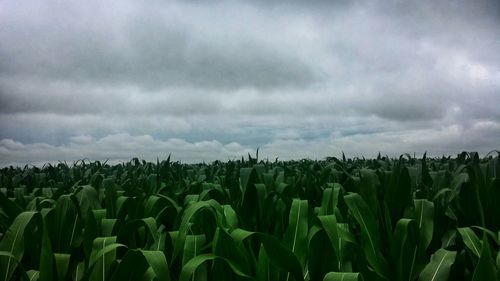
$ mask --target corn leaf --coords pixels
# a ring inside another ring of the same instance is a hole
[[[482,243],[482,247],[479,259],[473,274],[472,281],[490,280],[493,281],[498,280],[497,268],[495,265],[488,240],[485,234]]]
[[[375,219],[369,208],[359,194],[354,193],[344,196],[344,199],[349,209],[361,228],[361,244],[369,264],[374,268],[377,274],[384,278],[388,277],[388,266],[386,261],[381,252],[381,240]]]
[[[480,257],[481,253],[482,246],[481,245],[481,241],[477,236],[475,232],[469,227],[465,227],[463,228],[459,228],[457,229],[461,236],[465,244],[470,251],[470,252],[474,254],[475,256]]]
[[[323,281],[363,281],[363,277],[360,273],[342,272],[330,272],[324,276]]]
[[[304,269],[307,255],[307,248],[308,220],[308,205],[307,200],[302,200],[294,199],[290,210],[289,219],[289,224],[284,236],[283,240],[285,245],[296,255],[302,266]]]
[[[456,257],[457,253],[456,251],[449,251],[441,248],[436,251],[431,257],[430,261],[425,267],[419,276],[419,281],[444,281],[448,280],[449,272],[450,274],[450,269],[454,262]]]
[[[17,266],[19,261],[24,257],[24,248],[25,230],[29,224],[36,220],[39,220],[39,212],[26,211],[19,214],[15,219],[0,242],[0,251],[9,253],[9,255],[4,254],[0,258],[0,280],[9,281]]]

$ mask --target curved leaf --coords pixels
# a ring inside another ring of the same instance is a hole
[[[189,205],[183,215],[181,223],[179,229],[179,234],[174,245],[173,256],[172,260],[178,258],[181,254],[181,250],[184,246],[185,240],[190,228],[190,222],[193,217],[199,212],[205,209],[209,210],[213,213],[215,217],[221,216],[222,212],[222,207],[216,200],[210,199],[211,200],[193,203],[192,205]],[[217,222],[220,223],[221,219],[216,219]]]
[[[344,265],[343,265],[346,254],[344,252],[345,245],[344,244],[348,241],[345,241],[339,233],[338,226],[335,215],[326,215],[324,216],[319,216],[317,217],[322,227],[326,233],[328,237],[330,243],[334,250],[336,257],[337,266],[337,270],[344,271]]]
[[[151,251],[141,250],[142,255],[144,256],[148,264],[153,270],[158,280],[166,281],[170,281],[170,274],[169,269],[165,255],[160,251]]]
[[[400,219],[396,225],[394,237],[392,244],[392,251],[393,264],[397,266],[392,270],[395,274],[395,280],[413,280],[413,276],[415,275],[417,261],[418,247],[418,227],[415,221],[411,219]]]
[[[450,274],[450,269],[455,260],[457,254],[456,251],[449,251],[441,248],[434,253],[431,257],[430,263],[428,263],[420,274],[419,281],[444,281],[448,280],[449,272]]]
[[[477,236],[473,230],[469,227],[465,227],[463,228],[459,228],[457,229],[460,234],[462,238],[462,239],[467,247],[475,256],[480,257],[481,253],[480,254],[482,248],[480,239]]]
[[[8,223],[12,223],[17,216],[24,211],[23,210],[19,205],[18,205],[9,199],[1,190],[0,192],[0,208],[4,211],[7,216],[7,221]]]
[[[363,281],[363,277],[360,273],[342,272],[330,272],[324,276],[323,281]]]
[[[367,204],[364,201],[359,194],[354,193],[344,196],[344,199],[349,209],[361,228],[361,242],[366,258],[370,264],[375,270],[377,274],[384,278],[387,278],[388,268],[387,262],[381,253],[381,240],[375,219]]]
[[[233,239],[226,231],[221,228],[217,228],[213,242],[213,253],[216,255],[233,261],[234,265],[238,267],[238,270],[248,275],[251,274],[250,265],[245,254],[244,249],[242,245],[237,245]],[[215,275],[221,278],[225,275],[226,276],[231,277],[223,265],[215,261],[213,271]]]
[[[487,237],[485,235],[482,242],[482,247],[480,256],[473,275],[472,281],[494,280],[498,280],[497,269],[494,262]]]
[[[217,256],[213,254],[203,254],[197,256],[190,260],[183,266],[179,281],[189,281],[191,277],[198,267],[208,261],[214,260],[218,259],[224,261],[233,271],[238,276],[246,278],[250,280],[254,280],[255,279],[245,274],[239,270],[237,265],[235,265],[233,261]]]
[[[70,253],[71,247],[73,243],[81,232],[83,225],[82,227],[81,219],[78,215],[77,208],[70,195],[65,194],[59,197],[56,202],[55,213],[55,232],[52,236],[52,245],[55,252],[62,253]]]
[[[0,258],[4,258],[10,260],[13,264],[14,262],[16,266],[19,265],[21,276],[23,279],[24,280],[30,280],[25,270],[22,265],[16,257],[9,252],[5,251],[0,251]],[[10,276],[7,276],[7,274],[3,276],[2,275],[4,281],[10,280]],[[14,268],[16,267],[14,266],[13,266]]]
[[[92,253],[90,257],[88,272],[92,280],[96,280],[105,281],[109,273],[112,263],[116,258],[116,250],[119,248],[128,248],[122,244],[116,243],[116,237],[99,237],[94,240],[93,245]]]
[[[299,261],[295,255],[275,237],[267,234],[256,232],[252,232],[241,229],[235,229],[231,234],[237,245],[241,244],[243,240],[248,238],[252,236],[256,236],[262,244],[264,250],[265,248],[265,255],[271,264],[276,267],[290,273],[290,274],[295,280],[299,281],[303,280],[302,269],[301,265]]]
[[[121,261],[112,275],[110,281],[116,281],[129,280],[127,281],[141,280],[142,277],[149,268],[148,264],[146,260],[139,250],[129,250],[125,255]]]
[[[325,230],[315,224],[311,229],[309,233],[309,255],[308,260],[307,271],[306,275],[309,275],[312,280],[321,280],[328,272],[335,271],[339,271],[340,264],[337,260],[336,252],[333,247]]]
[[[0,242],[0,250],[11,254],[9,255],[2,255],[2,258],[0,258],[0,280],[9,280],[18,264],[16,261],[22,260],[22,258],[24,255],[24,233],[27,226],[34,220],[39,218],[39,213],[37,212],[30,211],[20,213],[14,220],[7,232]]]

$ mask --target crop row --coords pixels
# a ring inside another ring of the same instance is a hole
[[[288,161],[261,161],[251,157],[235,161],[190,165],[168,160],[152,163],[135,159],[115,166],[99,162],[78,161],[70,165],[63,163],[41,167],[10,167],[0,169],[0,280],[288,280],[496,280],[500,280],[500,203],[500,161],[498,156],[479,157],[477,153],[462,153],[454,158],[414,158],[408,155],[395,159],[380,156],[375,159],[339,159]]]

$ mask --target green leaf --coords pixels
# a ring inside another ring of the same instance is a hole
[[[18,264],[20,270],[21,276],[23,279],[24,280],[29,280],[29,278],[23,266],[16,257],[9,252],[5,251],[0,251],[0,260],[6,259],[10,260],[15,265],[11,267],[15,268]],[[9,279],[1,279],[6,281],[9,280],[10,280],[10,276],[7,277],[7,273],[6,275],[2,276]]]
[[[260,233],[259,238],[263,244],[270,262],[279,268],[283,269],[287,272],[298,281],[303,280],[303,277],[300,263],[294,254],[286,248],[281,244],[278,239],[272,236]]]
[[[87,221],[87,216],[89,211],[102,208],[98,200],[97,191],[92,186],[88,185],[84,185],[79,188],[74,194],[75,198],[76,197],[80,212],[80,214],[85,222]]]
[[[486,228],[479,226],[471,226],[471,228],[480,230],[481,231],[485,234],[489,236],[496,244],[499,244],[498,236],[492,231]]]
[[[235,211],[232,207],[231,205],[223,205],[223,212],[226,220],[225,220],[227,225],[230,229],[234,229],[238,228],[238,219],[237,215]]]
[[[388,266],[386,261],[381,252],[381,240],[375,219],[369,208],[359,194],[354,193],[344,196],[344,199],[350,211],[360,226],[361,228],[361,243],[368,262],[374,268],[376,273],[382,277],[387,279]]]
[[[118,220],[116,219],[103,218],[100,222],[100,236],[113,236],[115,233],[115,227],[117,224]]]
[[[116,237],[99,237],[94,240],[92,252],[90,258],[89,265],[90,265],[88,270],[91,274],[90,276],[91,280],[105,281],[109,274],[109,270],[113,262],[116,258],[116,248],[126,248],[126,246],[122,244],[116,243]]]
[[[271,266],[263,245],[261,244],[260,246],[258,259],[257,264],[256,272],[257,280],[262,281],[270,281],[278,279],[274,276],[271,276]]]
[[[390,177],[386,185],[385,189],[385,196],[384,200],[387,202],[387,206],[390,212],[390,216],[392,219],[394,221],[402,217],[405,208],[412,205],[412,192],[411,179],[407,168],[402,162],[402,157],[400,160],[394,163],[395,165],[390,173]]]
[[[183,251],[182,260],[182,266],[186,263],[192,258],[200,253],[207,243],[205,234],[199,234],[197,235],[187,235],[186,238]]]
[[[323,281],[363,281],[363,277],[360,273],[342,272],[330,272],[324,276]]]
[[[263,233],[256,232],[252,232],[241,229],[235,229],[231,234],[237,245],[241,244],[244,239],[248,239],[249,237],[256,236],[262,244],[264,250],[265,248],[265,255],[271,264],[272,265],[287,272],[290,272],[290,276],[292,276],[297,281],[303,280],[302,270],[301,265],[296,256],[285,246],[276,237]]]
[[[73,280],[78,281],[78,280],[82,280],[83,275],[85,270],[85,263],[83,262],[79,262],[76,266],[74,271],[72,272],[72,276]]]
[[[147,195],[155,194],[157,191],[159,187],[158,185],[159,181],[159,178],[157,174],[150,174],[147,179],[147,186],[146,191]]]
[[[496,259],[497,272],[498,274],[497,273],[498,277],[497,277],[500,281],[500,251],[498,251]]]
[[[451,246],[455,245],[455,241],[457,236],[457,231],[454,229],[450,229],[452,230],[449,230],[445,233],[444,234],[441,239],[442,243],[442,248],[447,248]]]
[[[70,253],[71,249],[71,246],[76,239],[79,234],[82,233],[82,227],[81,219],[78,215],[77,209],[74,203],[71,199],[70,195],[63,195],[58,198],[56,202],[55,213],[55,231],[52,236],[52,246],[54,247],[54,251],[60,253]]]
[[[322,195],[322,199],[320,208],[319,215],[333,215],[338,202],[338,198],[341,188],[340,184],[336,183],[328,185],[332,187],[325,188]]]
[[[142,255],[144,256],[147,262],[152,269],[153,269],[154,273],[158,280],[166,281],[170,281],[170,274],[169,269],[165,255],[160,251],[151,251],[141,250]]]
[[[328,237],[330,243],[334,250],[336,257],[337,267],[336,265],[337,270],[344,271],[344,264],[343,266],[345,260],[346,254],[344,250],[346,242],[339,233],[338,226],[335,215],[328,215],[326,216],[319,216],[317,217],[322,227],[326,233]]]
[[[103,189],[104,187],[105,197],[105,205],[107,214],[107,218],[115,218],[116,216],[116,200],[117,198],[116,185],[113,178],[109,177],[110,178],[105,178],[102,183]]]
[[[368,169],[360,169],[361,179],[359,185],[359,194],[367,204],[372,211],[377,217],[378,211],[379,201],[377,197],[378,193],[378,187],[380,183],[379,177],[377,175],[374,170]]]
[[[40,253],[39,276],[39,281],[52,281],[55,279],[53,274],[54,262],[54,258],[52,249],[51,242],[49,235],[49,226],[48,221],[53,221],[55,213],[53,209],[42,209],[41,213],[42,213],[43,230],[42,233],[42,243]]]
[[[145,248],[156,243],[158,239],[158,233],[155,219],[151,217],[147,218],[139,219],[129,221],[123,226],[121,228],[118,234],[117,238],[117,242],[128,245],[131,248]],[[143,229],[146,231],[139,231]]]
[[[480,252],[482,247],[481,245],[481,241],[470,227],[465,227],[463,228],[459,228],[457,229],[460,234],[462,238],[462,239],[467,247],[475,256],[480,257],[481,253]]]
[[[237,245],[230,235],[226,231],[221,228],[217,228],[213,242],[213,253],[218,256],[231,260],[238,269],[240,271],[247,275],[251,274],[250,270],[250,266],[245,256],[242,245]],[[220,277],[225,276],[229,277],[229,279],[233,279],[228,274],[224,264],[214,261],[214,267],[213,271],[215,275]]]
[[[413,216],[417,225],[418,233],[417,242],[407,256],[400,262],[407,262],[411,259],[412,263],[410,269],[409,277],[413,280],[417,277],[424,267],[427,259],[426,251],[433,238],[434,226],[434,204],[426,199],[421,199],[414,200],[415,211]]]
[[[0,259],[0,280],[9,280],[17,266],[17,261],[22,260],[25,250],[24,248],[25,230],[29,224],[35,220],[39,220],[40,216],[38,212],[28,211],[30,212],[22,212],[16,217],[0,242],[0,250],[11,254],[9,255],[3,255]]]
[[[400,219],[396,225],[394,237],[392,243],[391,251],[393,260],[395,276],[395,280],[413,280],[413,276],[416,275],[415,268],[417,262],[418,246],[418,227],[415,221],[411,219]]]
[[[87,260],[89,260],[92,250],[94,239],[102,235],[101,226],[101,222],[103,218],[105,218],[106,213],[106,209],[98,209],[96,210],[92,210],[88,212],[88,218],[85,226],[83,235],[84,235],[83,243],[84,251]]]
[[[420,232],[419,237],[420,242],[419,244],[422,249],[426,250],[431,242],[433,237],[434,223],[434,203],[425,199],[415,199],[414,202],[415,209],[415,213],[414,217],[417,224],[418,224],[418,228]]]
[[[326,273],[333,271],[339,271],[339,267],[340,263],[337,261],[336,252],[333,247],[326,233],[325,229],[322,228],[316,225],[313,225],[309,233],[309,255],[308,260],[307,271],[306,275],[310,276],[311,280],[321,280]]]
[[[241,223],[247,228],[252,229],[256,229],[257,221],[259,210],[260,209],[255,207],[259,203],[257,191],[255,184],[259,182],[258,174],[254,168],[241,168],[240,171],[240,182],[243,196],[242,197],[240,213],[242,219]]]
[[[54,253],[54,259],[56,267],[57,279],[61,281],[62,281],[66,280],[66,276],[68,273],[68,269],[70,261],[70,254],[58,253]]]
[[[293,199],[292,204],[289,215],[289,224],[284,236],[283,241],[286,246],[296,255],[302,266],[304,269],[307,255],[308,217],[308,204],[306,200]]]
[[[9,199],[4,193],[0,191],[0,208],[4,211],[7,216],[7,223],[11,224],[14,220],[23,210],[21,207]]]
[[[33,270],[29,270],[27,273],[27,275],[29,279],[29,281],[35,281],[39,280],[40,273],[38,272],[40,271]]]
[[[144,217],[154,217],[159,221],[165,217],[165,219],[173,219],[176,217],[167,217],[170,216],[175,216],[180,212],[180,208],[175,201],[168,197],[163,195],[157,194],[159,195],[154,195],[150,196],[143,202],[144,208]]]
[[[232,270],[237,276],[243,277],[250,280],[254,280],[253,278],[247,275],[240,271],[233,261],[220,257],[216,256],[213,254],[203,254],[197,256],[193,258],[187,263],[183,266],[179,281],[189,281],[194,272],[198,269],[198,267],[208,261],[214,260],[218,259],[224,261]]]
[[[480,256],[473,275],[472,281],[478,281],[489,280],[493,281],[498,280],[497,269],[494,262],[487,237],[485,235],[482,242],[482,247]]]
[[[450,269],[455,260],[457,254],[456,251],[449,251],[441,248],[436,251],[431,257],[430,263],[428,263],[420,274],[419,281],[444,281],[448,280],[449,272],[450,274]]]
[[[180,257],[181,251],[184,247],[185,240],[188,233],[190,229],[190,222],[193,217],[199,212],[203,210],[209,210],[216,218],[216,223],[221,223],[221,219],[223,211],[221,205],[216,201],[212,199],[206,201],[196,202],[188,206],[183,215],[181,223],[179,229],[179,234],[174,245],[173,256],[172,260]]]

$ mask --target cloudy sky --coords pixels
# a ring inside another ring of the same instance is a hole
[[[340,155],[373,157],[379,152],[392,156],[408,153],[439,155],[453,155],[464,150],[484,153],[500,148],[500,3],[494,0],[346,1],[200,1],[106,1],[0,0],[0,165],[71,161],[83,158],[120,161],[137,157],[151,160],[172,154],[173,159],[188,162],[234,159],[255,151],[259,146],[261,157],[288,159],[305,158],[317,159]]]

